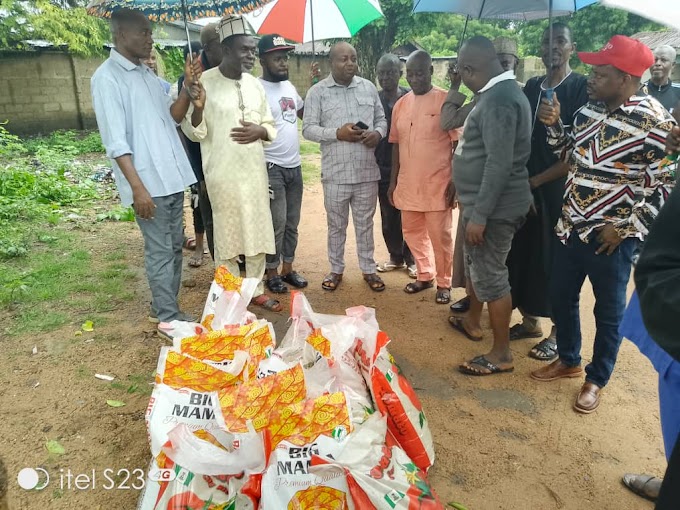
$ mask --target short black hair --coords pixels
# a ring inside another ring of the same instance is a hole
[[[569,25],[566,23],[559,21],[557,21],[552,23],[553,32],[557,31],[558,30],[562,30],[568,33],[569,35],[569,39],[572,43],[573,42],[573,38],[572,31]],[[549,31],[550,27],[550,25],[543,31],[543,35],[544,34]]]
[[[183,49],[183,55],[185,62],[189,52],[189,46],[191,46],[191,52],[192,54],[196,53],[200,54],[202,49],[202,44],[198,41],[191,41],[190,45],[186,44]]]

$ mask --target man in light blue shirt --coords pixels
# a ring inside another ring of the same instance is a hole
[[[152,295],[152,306],[150,318],[153,322],[191,319],[180,311],[177,300],[181,279],[183,228],[183,195],[185,188],[195,182],[195,177],[177,133],[177,123],[183,119],[191,101],[187,87],[183,89],[174,104],[152,71],[141,62],[149,55],[153,45],[150,22],[139,12],[123,8],[112,15],[111,28],[115,48],[111,50],[110,56],[95,72],[91,81],[93,104],[102,140],[112,164],[121,201],[124,206],[132,205],[145,242],[145,267]],[[195,58],[195,65],[186,64],[187,86],[196,83],[200,72],[200,65]]]

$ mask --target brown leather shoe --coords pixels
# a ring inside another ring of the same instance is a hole
[[[600,394],[601,388],[593,383],[589,382],[585,382],[582,387],[580,392],[574,404],[574,410],[584,414],[589,414],[595,411],[599,407],[600,401]]]
[[[548,365],[532,372],[530,375],[532,379],[539,381],[546,382],[564,378],[572,378],[579,377],[583,371],[580,366],[572,367],[565,365],[559,358]]]

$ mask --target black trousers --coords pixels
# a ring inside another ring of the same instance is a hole
[[[658,510],[678,510],[680,507],[680,438],[675,444],[672,454],[669,461],[655,509]]]
[[[381,215],[383,237],[389,253],[391,262],[400,263],[404,262],[408,265],[412,265],[415,263],[411,253],[403,238],[401,219],[401,212],[389,203],[388,192],[390,181],[391,169],[380,167],[381,179],[379,183],[379,200]]]
[[[214,259],[213,223],[211,203],[207,191],[205,181],[198,182],[198,198],[200,214],[202,219],[203,226],[207,240],[210,253],[212,258]]]

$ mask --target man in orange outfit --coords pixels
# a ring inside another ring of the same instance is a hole
[[[389,141],[394,144],[392,178],[388,195],[395,206],[402,211],[402,227],[405,240],[415,258],[418,274],[417,280],[407,285],[404,290],[411,295],[432,287],[436,276],[436,303],[449,304],[452,273],[453,244],[452,239],[452,207],[453,201],[451,179],[452,150],[458,139],[458,131],[445,131],[440,128],[440,112],[447,95],[446,91],[432,85],[433,66],[430,55],[424,51],[416,51],[410,55],[406,63],[407,79],[412,91],[401,98],[394,107]]]

